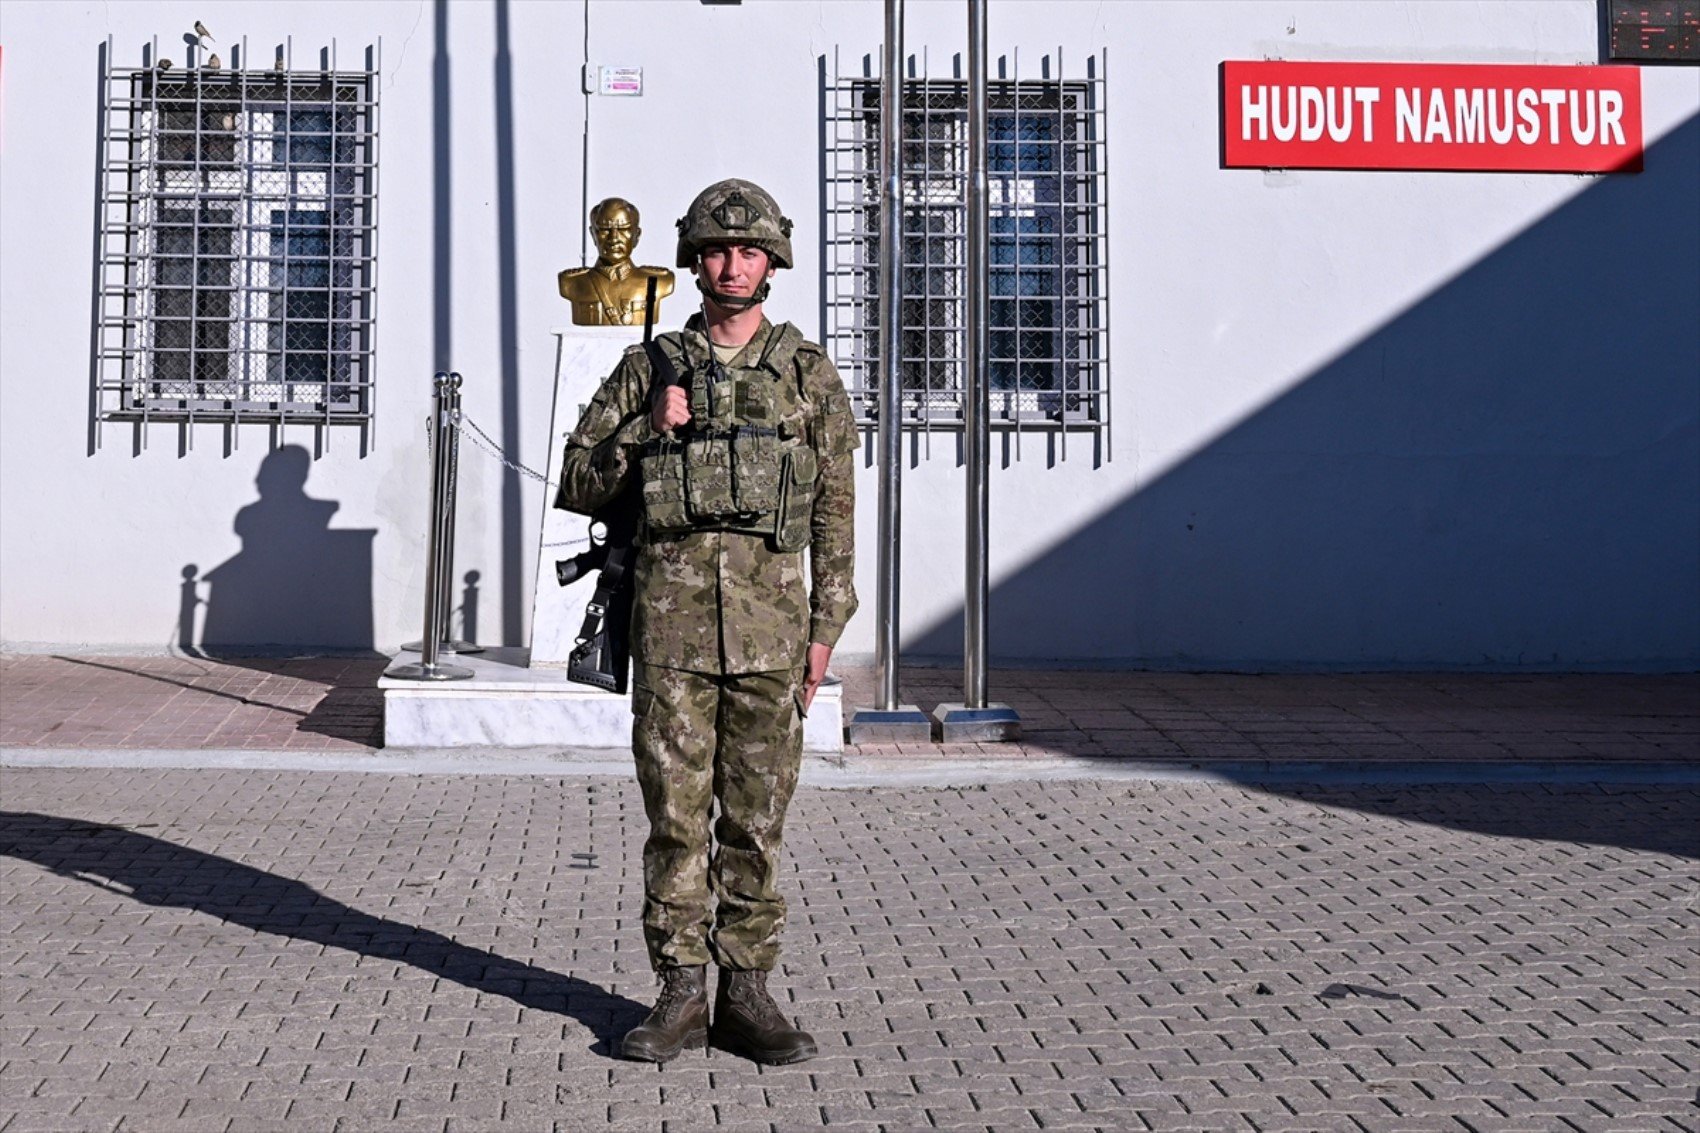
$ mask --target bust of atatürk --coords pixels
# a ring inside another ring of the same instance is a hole
[[[645,300],[649,280],[656,280],[657,305],[674,290],[674,273],[663,267],[634,265],[631,258],[641,234],[638,209],[622,198],[607,198],[590,209],[590,230],[598,250],[597,262],[590,267],[566,269],[558,274],[559,293],[572,304],[574,325],[643,325],[645,314]]]

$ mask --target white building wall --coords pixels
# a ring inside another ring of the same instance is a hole
[[[1217,65],[1231,58],[1587,63],[1598,57],[1594,0],[1138,3],[992,0],[992,54],[1108,51],[1113,452],[1103,460],[1077,435],[1060,461],[1033,435],[993,469],[993,654],[996,659],[1220,667],[1693,667],[1700,659],[1700,241],[1692,203],[1700,189],[1700,84],[1692,67],[1644,70],[1648,170],[1636,176],[1248,171],[1218,168]],[[207,571],[240,551],[233,517],[252,502],[268,432],[250,428],[232,454],[210,428],[184,453],[174,431],[157,430],[136,454],[127,428],[107,426],[100,451],[88,453],[88,364],[98,43],[111,33],[119,62],[134,63],[151,34],[172,45],[196,18],[263,55],[288,34],[300,56],[335,37],[345,58],[383,37],[378,429],[375,450],[361,458],[352,431],[336,431],[312,465],[306,495],[340,502],[333,527],[374,531],[371,643],[382,649],[418,635],[425,515],[424,419],[441,313],[472,417],[495,435],[515,429],[524,464],[546,465],[554,328],[569,321],[553,275],[580,262],[584,128],[578,73],[587,37],[592,62],[643,66],[643,98],[590,100],[588,201],[622,194],[644,210],[640,262],[670,264],[674,219],[703,184],[737,174],[767,185],[798,224],[797,269],[780,277],[769,311],[819,335],[819,59],[877,52],[883,21],[878,0],[508,4],[512,183],[503,179],[497,3],[398,0],[118,4],[6,1],[1,8],[4,164],[0,164],[0,637],[7,648],[167,649],[181,637],[183,570]],[[484,641],[524,640],[543,488],[528,480],[507,491],[497,465],[463,447],[458,571],[478,570],[477,631]],[[905,469],[904,633],[912,654],[947,655],[960,648],[962,477],[949,436],[934,436],[931,454]],[[452,141],[447,242],[454,278],[448,312],[433,303],[436,104],[446,91]],[[906,47],[942,73],[965,42],[962,4],[910,2]],[[866,657],[874,646],[874,471],[859,481],[862,602],[840,654]],[[1665,208],[1656,237],[1633,222]],[[310,581],[278,607],[310,600]]]

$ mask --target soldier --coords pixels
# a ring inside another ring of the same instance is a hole
[[[599,389],[568,441],[557,505],[587,514],[637,483],[642,494],[633,619],[633,748],[650,831],[644,846],[644,935],[661,988],[654,1010],[621,1041],[623,1057],[661,1062],[709,1040],[763,1063],[785,1064],[813,1057],[817,1044],[783,1016],[765,986],[776,959],[786,906],[777,889],[783,823],[801,765],[802,723],[856,602],[853,584],[853,457],[858,441],[844,388],[830,360],[791,324],[772,325],[762,314],[772,275],[792,265],[791,224],[765,190],[747,181],[728,179],[701,192],[679,223],[677,266],[692,270],[702,297],[701,313],[657,341],[685,381],[655,393],[643,347],[632,346]],[[720,969],[711,1024],[706,993],[706,965]]]

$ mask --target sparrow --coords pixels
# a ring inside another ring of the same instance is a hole
[[[197,20],[193,26],[194,32],[202,39],[214,39],[203,23]]]
[[[221,66],[221,61],[218,55],[215,53],[209,56],[205,64],[205,68],[209,70],[218,70]]]

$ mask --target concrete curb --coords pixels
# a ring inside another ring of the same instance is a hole
[[[1620,761],[1176,761],[1088,758],[990,759],[863,759],[809,755],[804,760],[803,783],[822,788],[925,787],[1080,780],[1147,782],[1213,782],[1231,784],[1404,785],[1527,785],[1700,786],[1700,763]],[[81,749],[0,747],[0,768],[111,769],[149,770],[170,769],[331,772],[411,775],[597,776],[630,778],[631,754],[614,749],[411,749],[362,754],[221,749]]]

